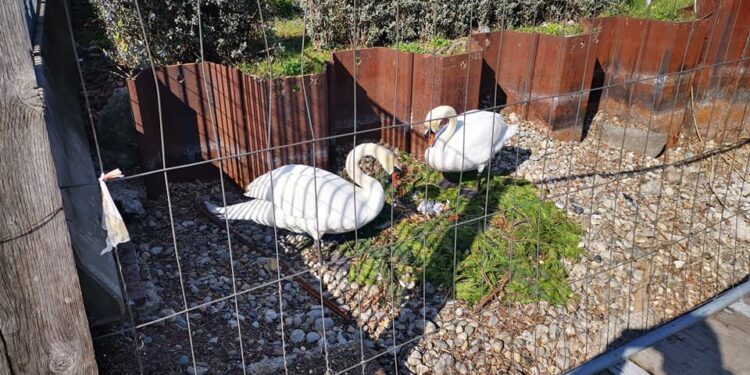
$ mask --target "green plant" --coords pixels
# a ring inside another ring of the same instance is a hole
[[[302,57],[299,52],[295,53],[286,53],[273,57],[271,65],[271,77],[275,78],[287,76],[294,76],[303,74],[313,74],[322,72],[328,60],[329,53],[325,51],[319,51],[309,48],[305,52]],[[264,59],[257,59],[256,62],[239,64],[238,68],[245,73],[260,76],[269,76],[268,60]]]
[[[402,217],[386,230],[380,231],[373,229],[389,218],[381,218],[372,225],[362,229],[358,243],[348,242],[341,245],[341,250],[357,257],[349,273],[350,280],[366,284],[377,284],[393,288],[398,292],[405,285],[424,279],[450,290],[455,285],[455,296],[472,304],[490,293],[509,270],[512,276],[506,288],[506,299],[526,302],[545,300],[555,304],[563,304],[569,297],[571,292],[567,282],[567,275],[562,263],[563,259],[578,259],[583,251],[578,247],[580,228],[552,203],[538,199],[536,190],[530,183],[499,176],[494,176],[489,184],[487,221],[484,220],[485,208],[485,192],[472,199],[457,198],[458,188],[440,189],[436,185],[441,175],[406,155],[401,155],[401,165],[405,172],[399,191],[395,193],[389,186],[386,196],[394,194],[402,204],[415,207],[425,196],[432,200],[449,203],[449,210],[431,219],[418,214]],[[467,181],[463,186],[470,189],[476,182]],[[463,224],[453,227],[457,219]]]
[[[694,0],[652,0],[650,4],[643,0],[626,0],[623,4],[613,7],[604,13],[604,15],[619,15],[640,18],[645,18],[668,21],[682,21],[692,19],[692,12],[684,12],[681,10],[694,4]]]
[[[584,17],[593,17],[616,5],[620,4],[625,0],[514,0],[506,1],[484,0],[464,1],[442,0],[401,0],[397,2],[384,2],[376,0],[356,0],[356,8],[353,0],[308,0],[301,3],[308,16],[307,30],[316,46],[328,48],[348,47],[352,45],[365,46],[427,41],[437,35],[452,39],[469,35],[470,30],[480,27],[509,29],[528,24],[536,24],[546,20],[574,20]]]
[[[543,24],[532,26],[522,26],[516,29],[517,31],[528,32],[535,32],[550,35],[564,35],[568,36],[581,34],[583,30],[579,24],[575,23],[544,22]]]
[[[267,24],[259,22],[261,10],[266,20],[275,18],[274,11],[280,3],[287,4],[290,0],[263,1],[259,10],[255,0],[204,0],[200,2],[201,15],[199,20],[197,7],[198,2],[177,0],[139,1],[140,18],[132,0],[91,0],[111,42],[112,48],[108,53],[118,65],[132,69],[139,69],[149,65],[146,56],[145,46],[148,41],[155,64],[163,65],[197,61],[200,57],[200,40],[198,30],[199,21],[201,25],[205,59],[224,64],[235,64],[253,59],[264,47],[262,31],[267,28]],[[145,28],[145,37],[141,27],[141,17]]]
[[[425,42],[403,42],[395,45],[394,48],[406,52],[425,54],[450,55],[464,53],[466,49],[466,38],[461,38],[453,41],[443,37],[437,37]]]
[[[274,21],[271,52],[272,58],[270,73],[272,77],[294,76],[304,74],[321,73],[330,57],[330,50],[320,50],[310,46],[310,39],[304,40],[306,49],[301,53],[303,38],[305,31],[302,19],[294,18],[285,20],[278,19]],[[260,76],[269,76],[268,58],[264,53],[246,61],[235,65],[245,73]]]
[[[285,19],[299,17],[301,10],[296,0],[268,0],[269,6],[272,12],[275,17]]]

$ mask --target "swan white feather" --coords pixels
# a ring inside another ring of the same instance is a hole
[[[395,169],[395,155],[383,146],[371,143],[365,143],[358,146],[349,153],[346,162],[346,172],[353,179],[353,183],[331,172],[305,165],[288,165],[280,167],[257,178],[247,186],[245,195],[255,200],[224,207],[215,207],[212,211],[231,220],[249,220],[263,225],[280,227],[298,233],[306,233],[318,240],[324,233],[342,233],[352,231],[365,225],[374,219],[380,212],[384,204],[384,190],[378,181],[364,173],[358,166],[359,160],[365,156],[373,156],[382,165],[384,170],[393,176]]]
[[[499,114],[487,111],[471,111],[457,115],[454,109],[449,106],[439,106],[427,114],[428,131],[436,132],[434,144],[425,150],[425,159],[428,165],[442,172],[456,172],[477,170],[480,174],[489,164],[493,156],[501,150],[503,146],[518,130],[518,126],[509,126]],[[445,120],[449,123],[441,129],[440,124]]]

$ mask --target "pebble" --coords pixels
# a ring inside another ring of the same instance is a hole
[[[305,337],[306,337],[307,344],[308,343],[315,343],[319,341],[321,337],[317,332],[308,332]]]
[[[266,310],[264,314],[264,319],[266,323],[271,323],[275,321],[277,319],[278,315],[274,310],[269,310],[271,309],[267,310]]]
[[[291,332],[290,336],[292,343],[298,344],[304,342],[306,338],[306,335],[304,331],[300,329],[296,329]]]

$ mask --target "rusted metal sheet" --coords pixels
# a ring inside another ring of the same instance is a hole
[[[425,117],[431,109],[440,105],[450,105],[459,113],[478,108],[480,83],[482,68],[482,50],[472,43],[468,53],[449,56],[438,56],[427,54],[414,54],[410,120],[414,124],[410,140],[410,151],[416,158],[422,158],[427,145],[427,141],[423,138]]]
[[[561,36],[539,35],[537,45],[535,67],[532,77],[527,118],[547,123],[552,136],[558,139],[580,141],[582,138],[583,126],[587,111],[589,95],[587,90],[590,89],[594,68],[595,52],[598,46],[598,33],[565,37]]]
[[[312,164],[312,158],[316,157],[316,164],[324,168],[328,166],[328,141],[318,141],[314,156],[311,139],[328,136],[327,82],[325,73],[300,77],[278,79],[270,82],[246,75],[235,69],[212,63],[188,64],[156,68],[157,78],[160,90],[167,167],[175,166],[222,157],[223,172],[242,187],[269,169],[269,153],[261,150],[268,148],[269,126],[271,146],[286,146],[272,151],[272,165],[278,166],[291,163]],[[145,70],[128,82],[136,128],[139,134],[139,145],[142,165],[145,171],[161,168],[161,145],[156,91],[151,70]],[[216,179],[218,172],[210,163],[198,166],[178,169],[168,173],[170,181],[201,179]],[[152,195],[163,191],[163,178],[159,173],[146,178],[147,187]],[[305,92],[308,97],[310,120],[305,103]],[[268,111],[270,89],[271,95],[271,112]],[[220,161],[213,161],[213,165],[219,167]]]
[[[750,53],[750,2],[745,0],[721,0],[715,7],[708,40],[705,49],[705,66],[693,82],[696,100],[695,107],[696,124],[704,137],[710,137],[720,141],[729,141],[750,134],[750,120],[746,114],[748,101],[750,101],[750,71],[748,64]]]
[[[588,105],[588,93],[579,94],[580,89],[586,90],[590,89],[599,40],[598,34],[587,34],[569,37],[544,35],[511,31],[476,34],[472,36],[479,46],[485,47],[482,80],[482,100],[484,105],[489,106],[506,104],[510,110],[520,114],[524,118],[543,122],[550,128],[552,137],[568,140],[580,140]]]
[[[526,119],[528,112],[528,106],[527,102],[530,97],[531,81],[535,68],[536,54],[539,35],[535,33],[526,33],[511,31],[496,31],[498,32],[476,34],[472,36],[479,46],[485,46],[486,50],[483,56],[483,71],[482,86],[483,100],[498,105],[507,105],[508,110],[514,111]]]
[[[333,53],[332,63],[329,67],[328,83],[329,89],[329,109],[331,130],[332,134],[346,134],[354,131],[355,117],[355,99],[356,101],[356,130],[366,132],[357,136],[357,142],[380,139],[393,147],[408,151],[409,139],[408,123],[411,105],[413,54],[392,49],[377,47],[337,52]],[[352,140],[351,136],[335,139],[338,144],[350,144]],[[372,131],[379,128],[380,132]],[[399,124],[405,126],[393,127]],[[356,89],[356,100],[354,95]]]
[[[601,73],[606,78],[598,81],[605,87],[601,95],[601,107],[610,113],[626,117],[649,127],[654,131],[669,134],[669,145],[674,145],[686,119],[685,104],[690,101],[690,86],[694,77],[693,70],[701,64],[701,55],[707,36],[711,19],[707,18],[684,22],[674,22],[618,17],[607,17],[584,21],[585,29],[598,28],[603,36],[598,50],[596,64],[601,67]]]
[[[155,69],[161,96],[157,98],[153,76],[150,70],[143,71],[127,82],[130,96],[132,109],[139,141],[139,150],[142,168],[146,171],[162,168],[161,139],[157,99],[160,99],[162,112],[165,158],[167,168],[201,160],[202,141],[198,129],[205,127],[207,117],[184,103],[199,103],[206,99],[202,91],[194,90],[198,87],[199,64],[186,64],[184,65],[163,67]],[[179,169],[168,172],[168,176],[171,181],[193,180],[197,176],[216,176],[217,171],[208,164],[196,167]],[[163,174],[154,174],[145,177],[144,181],[151,196],[164,190]]]

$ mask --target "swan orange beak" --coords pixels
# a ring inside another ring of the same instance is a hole
[[[428,139],[429,147],[430,147],[434,146],[436,138],[435,134],[434,132],[430,132],[429,137],[428,135]]]
[[[395,189],[399,188],[398,187],[399,180],[401,173],[400,169],[396,168],[392,174],[391,175],[391,182],[394,188]]]

